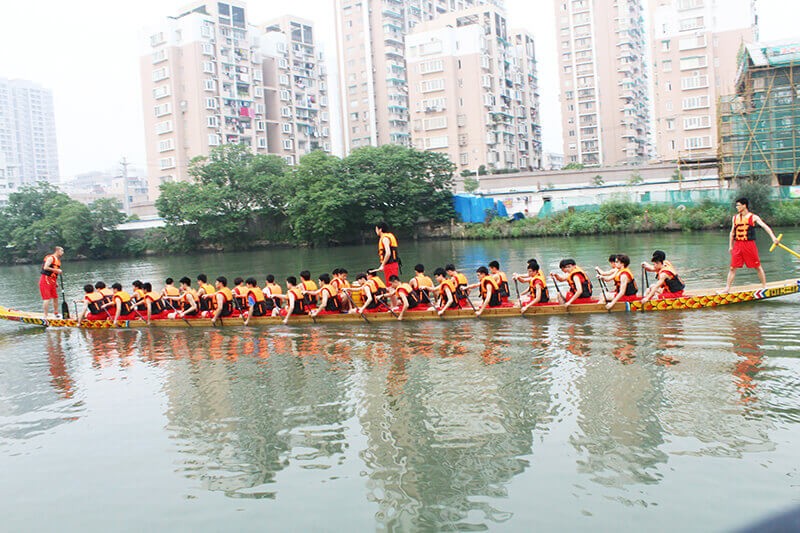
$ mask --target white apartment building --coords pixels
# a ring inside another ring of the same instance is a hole
[[[6,192],[13,192],[21,186],[34,184],[40,181],[59,183],[59,171],[53,100],[52,92],[31,81],[0,78],[0,152],[4,157],[4,166],[0,168],[4,175],[0,181],[5,182]]]
[[[255,153],[277,153],[293,164],[305,148],[309,152],[313,143],[283,142],[269,136],[267,106],[281,96],[273,82],[265,87],[264,55],[260,49],[263,34],[289,32],[283,38],[288,49],[295,28],[289,23],[284,29],[283,22],[257,27],[248,23],[246,3],[240,2],[207,2],[195,3],[184,12],[169,19],[146,35],[146,53],[141,59],[149,197],[155,201],[162,183],[189,179],[189,164],[194,157],[207,155],[214,146],[235,143],[247,146]],[[314,91],[319,91],[319,57],[314,54],[311,42],[312,54],[301,67],[287,56],[282,61],[274,54],[267,67],[268,77],[280,79],[280,74],[273,74],[272,69],[295,72],[297,76],[313,80]],[[281,112],[282,122],[304,115],[293,106],[287,116]],[[306,46],[301,40],[311,35],[310,25],[304,21],[299,44]]]
[[[563,142],[565,164],[575,163],[590,166],[636,164],[648,159],[648,134],[649,122],[648,83],[644,57],[645,37],[641,0],[555,0],[561,97]]]
[[[534,43],[532,36],[526,32],[509,30],[503,12],[494,6],[484,5],[441,15],[432,21],[419,24],[406,37],[406,58],[412,142],[417,149],[434,151],[448,155],[459,171],[477,171],[482,165],[488,169],[537,169],[541,167],[541,137]]]
[[[733,93],[738,63],[737,56],[742,43],[753,43],[757,36],[755,0],[650,0],[652,28],[651,46],[653,63],[656,149],[658,158],[662,160],[693,160],[717,156],[718,143],[716,105],[719,96]]]
[[[261,42],[262,63],[266,110],[264,121],[257,122],[257,130],[266,131],[268,153],[281,155],[291,166],[295,164],[300,156],[315,150],[331,151],[330,132],[330,117],[327,74],[322,53],[315,41],[313,24],[308,20],[291,16],[286,16],[260,26],[262,31]]]
[[[342,135],[345,153],[361,146],[390,144],[410,145],[408,83],[405,60],[405,35],[417,25],[443,14],[481,4],[494,4],[502,7],[503,0],[335,0],[337,16],[336,24],[340,82],[340,104],[342,120]]]

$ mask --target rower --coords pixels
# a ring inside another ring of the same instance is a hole
[[[146,292],[143,287],[143,282],[139,280],[135,280],[132,284],[133,289],[131,295],[132,299],[132,303],[134,307],[137,311],[146,311],[146,306],[144,301]]]
[[[142,283],[144,294],[144,305],[147,312],[147,322],[149,326],[152,318],[163,318],[165,317],[164,313],[166,306],[162,298],[160,293],[157,293],[152,290],[152,284],[148,282]]]
[[[475,312],[476,316],[480,316],[487,307],[497,307],[501,305],[499,286],[495,278],[489,274],[488,268],[484,266],[480,266],[476,271],[479,281],[478,286],[482,300],[481,304]]]
[[[348,271],[343,268],[337,268],[333,270],[331,283],[337,291],[337,297],[339,301],[342,312],[348,312],[350,308],[350,303],[346,293],[342,292],[342,289],[350,288],[350,284],[347,279]]]
[[[376,270],[383,271],[386,284],[392,275],[399,276],[401,263],[398,253],[398,241],[394,234],[390,233],[388,225],[384,222],[380,222],[375,227],[375,232],[379,239],[378,244],[378,250],[380,265]]]
[[[282,304],[281,298],[280,298],[283,294],[283,290],[279,284],[275,283],[275,279],[274,275],[270,274],[266,276],[266,283],[263,291],[265,294],[265,296],[273,301],[275,309],[280,309]]]
[[[362,315],[366,309],[374,309],[378,307],[379,303],[377,299],[378,285],[373,280],[378,277],[371,273],[372,278],[369,280],[366,273],[360,273],[356,275],[356,281],[357,285],[343,291],[356,294],[360,293],[363,303],[355,311]]]
[[[213,310],[213,303],[214,301],[213,296],[215,292],[215,288],[208,283],[207,276],[203,273],[197,275],[197,282],[198,288],[197,293],[199,309],[201,312]]]
[[[417,291],[413,289],[409,283],[402,283],[397,275],[392,275],[390,279],[391,288],[388,293],[395,296],[400,305],[400,311],[397,317],[398,320],[402,320],[405,312],[408,310],[413,309],[421,305],[421,302],[417,295]]]
[[[215,327],[217,319],[218,320],[225,317],[229,317],[234,313],[233,300],[233,293],[227,286],[227,278],[224,276],[220,276],[216,278],[215,287],[215,291],[213,296],[214,300],[214,312],[211,324]]]
[[[300,271],[301,284],[301,288],[303,292],[303,298],[304,304],[309,311],[317,306],[317,296],[319,292],[317,284],[311,280],[311,273],[307,270]]]
[[[611,281],[616,273],[617,272],[616,263],[617,254],[611,254],[608,259],[609,265],[611,267],[607,270],[601,270],[599,266],[595,266],[595,270],[597,274],[607,281]]]
[[[199,313],[199,297],[196,291],[191,286],[191,281],[189,277],[184,277],[179,280],[181,293],[181,297],[179,301],[180,311],[176,313],[174,317],[169,318],[178,318],[185,319],[185,317],[196,317]]]
[[[302,315],[307,314],[304,308],[303,301],[303,296],[302,289],[297,284],[297,279],[293,276],[286,277],[287,289],[287,295],[280,295],[280,299],[286,299],[288,303],[285,313],[283,324],[287,324],[290,318],[293,314],[298,315]]]
[[[576,263],[573,259],[563,259],[558,266],[564,274],[551,273],[551,277],[558,281],[566,281],[570,288],[563,299],[559,294],[559,300],[565,300],[562,302],[567,308],[574,303],[595,303],[591,300],[592,292],[592,283],[586,274]]]
[[[510,296],[510,290],[507,276],[504,272],[500,270],[500,265],[498,261],[494,260],[488,264],[490,274],[498,284],[498,290],[500,299],[502,303],[507,304]]]
[[[85,305],[77,320],[77,325],[80,326],[83,320],[101,320],[108,316],[108,314],[102,307],[104,298],[102,294],[98,291],[90,284],[85,284],[84,289],[85,294],[83,301]]]
[[[104,308],[107,306],[114,306],[115,309],[112,327],[117,327],[119,319],[126,320],[130,320],[139,315],[134,315],[135,311],[132,304],[132,299],[130,295],[122,289],[122,285],[119,282],[112,284],[113,298],[112,302],[103,306]]]
[[[630,262],[630,258],[624,254],[615,254],[615,261],[614,274],[609,281],[613,281],[615,285],[615,291],[612,295],[611,300],[607,302],[606,308],[610,310],[618,301],[627,302],[637,300],[638,289],[633,274],[629,268]],[[601,279],[605,279],[608,277],[600,275]]]
[[[456,284],[455,280],[446,278],[446,269],[440,267],[434,270],[434,278],[438,285],[428,290],[435,293],[438,292],[439,298],[437,312],[440,317],[448,309],[456,309],[460,307],[456,298]]]
[[[102,304],[110,303],[113,298],[113,291],[109,288],[107,288],[106,284],[102,281],[97,281],[94,286],[97,291],[99,291],[103,298]]]
[[[248,311],[244,323],[245,326],[249,325],[249,322],[252,317],[260,317],[269,315],[274,307],[273,299],[267,299],[261,288],[259,287],[256,279],[251,277],[246,280],[245,285],[248,291],[246,297]]]
[[[652,264],[643,261],[642,267],[647,271],[656,273],[656,282],[647,289],[641,301],[644,303],[653,299],[658,295],[658,299],[670,299],[682,297],[685,286],[671,262],[666,259],[665,251],[655,250],[651,259]]]
[[[459,307],[463,307],[463,304],[469,297],[468,279],[465,275],[457,271],[453,264],[446,264],[445,269],[446,273],[454,283],[455,289],[455,295],[458,301]]]
[[[233,297],[233,304],[235,309],[241,314],[245,312],[248,308],[247,302],[247,298],[249,290],[246,285],[244,280],[241,276],[234,279],[234,288],[232,289]]]
[[[415,276],[409,280],[409,284],[415,292],[416,299],[420,302],[427,301],[427,288],[433,287],[433,281],[425,273],[425,268],[423,264],[418,264],[414,266]]]
[[[165,305],[166,309],[174,311],[178,309],[178,303],[181,297],[181,293],[179,289],[175,287],[173,278],[169,277],[165,279],[165,286],[161,292],[161,298]]]
[[[549,303],[549,296],[546,278],[535,258],[528,261],[527,270],[527,276],[515,274],[512,275],[513,279],[529,283],[529,288],[522,292],[522,296],[528,295],[530,297],[524,302],[520,299],[521,312],[523,313],[533,306],[542,303]]]
[[[341,312],[341,305],[338,295],[338,290],[332,283],[330,275],[325,272],[318,277],[320,286],[319,293],[319,307],[309,313],[313,317],[317,316],[320,312],[333,313],[337,313]]]

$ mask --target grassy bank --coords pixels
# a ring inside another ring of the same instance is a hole
[[[499,217],[483,224],[462,224],[453,233],[452,238],[469,239],[493,239],[550,236],[563,236],[620,233],[642,233],[668,231],[689,231],[729,229],[733,211],[729,206],[707,203],[685,208],[668,205],[647,205],[625,202],[607,202],[594,211],[566,211],[544,219],[532,218],[511,222]],[[770,212],[762,215],[766,222],[775,227],[800,225],[800,201],[773,202]]]

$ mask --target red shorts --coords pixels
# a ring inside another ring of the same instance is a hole
[[[389,278],[393,275],[399,276],[399,265],[398,261],[393,263],[387,263],[384,267],[384,271],[383,269],[385,280],[386,285],[389,285]]]
[[[45,275],[41,275],[40,278],[39,287],[42,299],[47,300],[54,299],[58,297],[57,291],[56,280]]]
[[[731,268],[739,268],[745,265],[749,268],[757,268],[761,265],[757,247],[755,241],[734,241],[731,253]]]

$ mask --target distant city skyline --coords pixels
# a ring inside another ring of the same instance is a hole
[[[145,166],[144,125],[140,93],[139,60],[142,53],[142,37],[148,28],[188,4],[183,0],[142,0],[132,9],[97,0],[84,0],[79,5],[48,0],[34,0],[4,6],[4,15],[0,21],[0,46],[7,51],[0,59],[0,77],[31,80],[53,91],[61,178],[67,178],[79,173],[112,166],[123,156],[137,166]],[[511,25],[531,31],[534,35],[539,73],[542,111],[542,138],[545,151],[561,152],[561,129],[553,0],[506,0],[505,4]],[[336,86],[335,57],[336,51],[333,2],[329,0],[297,0],[277,8],[273,2],[249,2],[250,19],[259,22],[289,14],[307,18],[314,22],[330,68],[331,86]],[[796,23],[800,16],[800,4],[774,0],[758,0],[759,41],[800,38]],[[342,139],[335,139],[334,149],[338,153]]]

